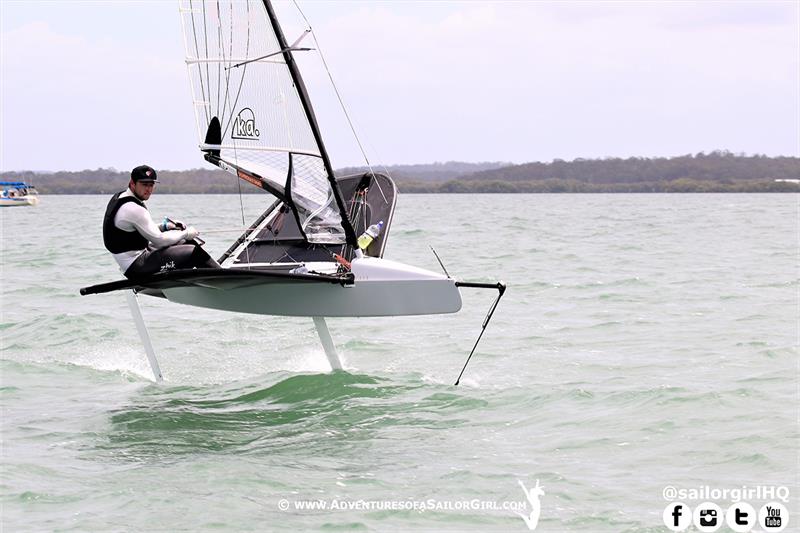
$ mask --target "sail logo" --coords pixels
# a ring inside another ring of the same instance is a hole
[[[260,133],[256,126],[254,112],[249,108],[243,108],[236,117],[233,124],[231,135],[232,139],[253,140],[258,140]]]

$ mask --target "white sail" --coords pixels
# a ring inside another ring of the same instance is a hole
[[[305,102],[284,55],[287,51],[271,22],[263,0],[180,0],[186,52],[186,59],[192,87],[200,148],[218,155],[223,167],[225,163],[263,178],[274,192],[294,205],[307,240],[312,243],[338,244],[346,241],[341,209],[331,184],[326,156],[315,135],[313,117],[309,101]],[[211,126],[215,116],[219,122],[218,134]]]

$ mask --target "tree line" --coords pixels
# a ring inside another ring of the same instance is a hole
[[[397,165],[388,168],[401,192],[412,193],[634,193],[739,192],[800,192],[800,157],[733,154],[724,150],[667,158],[618,158],[559,160],[512,165],[496,163],[438,163],[431,165]],[[111,169],[96,169],[73,172],[40,173],[27,171],[2,173],[2,181],[23,181],[34,184],[42,194],[110,194],[125,188],[130,172]],[[159,171],[158,193],[253,193],[262,191],[219,169],[195,169],[183,171]],[[337,175],[365,171],[359,167],[338,170]]]

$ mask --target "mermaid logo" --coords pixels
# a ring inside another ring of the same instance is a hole
[[[231,135],[232,139],[253,140],[258,140],[260,133],[256,126],[254,112],[249,108],[243,108],[236,117],[233,124]]]
[[[525,522],[528,527],[531,531],[535,530],[538,524],[541,508],[540,497],[546,495],[537,478],[535,487],[528,489],[521,480],[517,480],[519,484],[526,496],[531,506],[531,510],[529,514],[526,514],[518,512],[517,513]]]

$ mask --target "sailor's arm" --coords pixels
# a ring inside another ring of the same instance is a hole
[[[196,232],[193,228],[189,228],[182,230],[170,230],[162,232],[152,219],[148,211],[144,208],[130,201],[119,209],[115,218],[115,223],[120,229],[127,230],[128,228],[134,229],[147,239],[151,244],[157,248],[161,248],[175,244],[183,240],[196,236]]]

